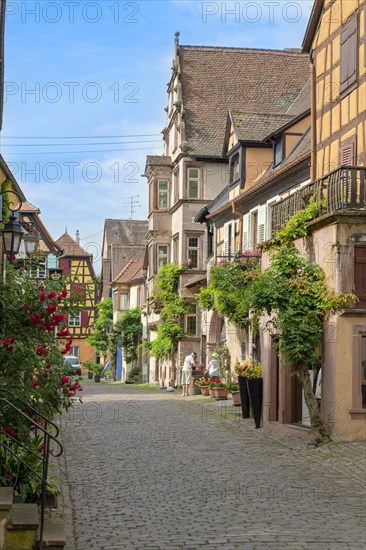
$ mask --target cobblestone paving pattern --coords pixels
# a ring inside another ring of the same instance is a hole
[[[97,384],[85,381],[83,402],[61,418],[62,436],[65,452],[58,466],[62,489],[63,511],[66,524],[68,550],[175,549],[268,549],[353,550],[366,548],[365,490],[366,480],[366,448],[364,444],[330,445],[317,449],[296,438],[265,434],[253,428],[253,421],[241,419],[239,410],[231,405],[212,402],[199,396],[186,397],[157,390],[116,384]]]

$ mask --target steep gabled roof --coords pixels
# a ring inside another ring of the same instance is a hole
[[[309,59],[307,55],[287,51],[193,46],[179,46],[178,50],[185,126],[185,139],[188,143],[189,153],[194,155],[220,157],[222,150],[222,144],[225,133],[226,116],[229,109],[241,111],[244,105],[246,112],[270,112],[276,114],[285,114],[308,80],[309,70]]]
[[[137,279],[140,273],[142,278],[142,272],[141,272],[143,264],[143,260],[131,260],[122,270],[112,282],[111,284],[126,284],[132,281]]]
[[[18,210],[22,213],[31,213],[40,214],[40,212],[41,212],[39,208],[35,206],[27,200],[25,201],[23,201],[22,204],[21,208]]]
[[[105,240],[109,248],[112,244],[131,245],[145,245],[146,241],[146,236],[148,229],[148,220],[130,220],[110,219],[106,219],[104,228]]]
[[[63,251],[63,256],[68,257],[87,257],[92,258],[92,254],[88,253],[66,232],[58,239],[57,239],[56,243]]]

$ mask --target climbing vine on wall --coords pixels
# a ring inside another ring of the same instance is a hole
[[[155,304],[160,302],[161,306],[160,315],[161,321],[157,329],[157,338],[150,343],[151,354],[157,358],[163,358],[176,351],[177,347],[178,339],[184,335],[181,325],[182,316],[189,310],[189,306],[184,299],[179,295],[178,290],[179,275],[181,270],[177,264],[173,263],[164,265],[160,268],[155,279],[154,296]]]

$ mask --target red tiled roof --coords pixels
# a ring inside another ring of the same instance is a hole
[[[19,210],[20,212],[25,213],[35,213],[40,214],[40,210],[39,208],[35,206],[27,200],[25,201],[23,201],[20,209]]]
[[[143,260],[131,260],[122,270],[114,280],[111,284],[119,284],[128,283],[133,280],[137,278],[137,276],[142,269],[143,264]]]
[[[66,231],[59,239],[57,239],[56,243],[63,251],[63,256],[68,257],[92,257],[92,254],[87,253]]]

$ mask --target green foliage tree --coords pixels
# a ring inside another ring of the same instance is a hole
[[[255,266],[243,266],[236,264],[223,264],[213,268],[211,280],[208,288],[201,291],[198,298],[203,308],[216,310],[238,326],[243,326],[246,317],[251,316],[252,328],[257,327],[259,317],[265,313],[272,317],[266,326],[268,331],[278,333],[278,345],[282,360],[290,363],[302,385],[313,431],[319,444],[330,439],[322,420],[317,401],[314,394],[309,371],[311,367],[319,363],[321,339],[325,323],[331,314],[347,307],[356,298],[352,295],[334,292],[328,285],[323,269],[318,265],[309,261],[300,254],[293,241],[308,235],[308,222],[315,218],[319,210],[318,203],[312,202],[307,208],[295,214],[273,241],[266,243],[265,248],[271,251],[270,266],[262,272]]]
[[[116,328],[121,332],[122,346],[125,358],[128,364],[132,364],[137,361],[139,354],[138,350],[140,339],[142,334],[141,315],[141,308],[136,308],[125,311],[121,318],[116,324]]]
[[[100,354],[103,358],[105,363],[108,353],[115,356],[116,343],[117,337],[113,329],[113,304],[112,299],[108,297],[97,304],[97,316],[94,328],[91,334],[86,340],[90,345],[94,346],[98,354]],[[112,371],[112,364],[111,369]]]

